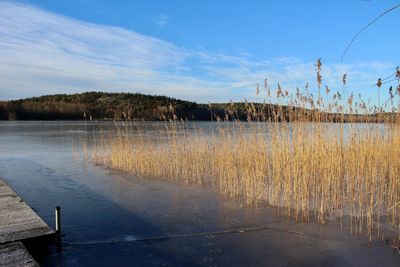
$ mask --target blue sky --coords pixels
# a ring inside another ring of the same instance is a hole
[[[329,85],[333,90],[341,88],[341,75],[348,73],[348,92],[360,93],[367,99],[376,102],[376,89],[370,86],[379,78],[393,73],[400,60],[397,50],[400,41],[396,31],[399,20],[400,8],[388,14],[362,34],[351,47],[342,63],[340,59],[346,45],[357,31],[385,10],[397,4],[397,1],[360,0],[342,1],[208,1],[124,1],[76,0],[60,1],[48,0],[0,1],[0,99],[12,99],[54,93],[73,93],[91,90],[137,92],[166,95],[199,102],[239,100],[263,101],[266,94],[255,95],[256,84],[267,78],[273,92],[279,83],[290,92],[295,92],[297,86],[302,88],[308,80],[312,90],[316,90],[314,62],[321,56],[323,63],[323,84]]]

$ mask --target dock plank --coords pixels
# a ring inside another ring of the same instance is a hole
[[[4,266],[11,267],[39,267],[39,266],[23,245],[21,242],[15,242],[17,243],[12,243],[0,245],[0,267]]]
[[[22,200],[14,190],[5,183],[5,181],[0,178],[0,244],[29,239],[36,237],[50,235],[56,233]]]

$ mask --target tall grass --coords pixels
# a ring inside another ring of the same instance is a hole
[[[224,119],[216,117],[210,129],[200,127],[196,128],[196,124],[172,119],[168,122],[161,123],[158,130],[149,136],[142,128],[132,123],[119,129],[115,134],[98,136],[89,151],[90,156],[97,164],[126,171],[145,177],[151,177],[186,183],[208,185],[216,188],[222,194],[230,198],[238,199],[249,206],[268,205],[276,206],[298,220],[307,221],[314,220],[324,224],[329,219],[337,219],[343,222],[344,217],[349,218],[349,225],[353,233],[358,234],[365,233],[371,240],[376,237],[382,237],[385,232],[400,234],[400,126],[394,122],[393,115],[389,118],[383,113],[361,117],[353,103],[353,93],[348,97],[346,107],[340,103],[345,102],[338,91],[332,98],[335,102],[328,104],[323,102],[320,91],[315,105],[313,99],[306,93],[298,93],[295,98],[296,108],[289,108],[267,105],[262,109],[247,103],[248,121],[237,120],[233,109],[228,108]],[[288,94],[278,85],[277,96],[289,98]],[[318,87],[321,87],[321,62],[318,60]],[[360,101],[358,107],[368,113],[367,107]],[[326,86],[326,95],[331,91]],[[353,120],[358,123],[345,123]],[[348,114],[344,114],[345,108]]]

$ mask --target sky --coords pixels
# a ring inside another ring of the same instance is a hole
[[[342,89],[342,76],[346,73],[348,77],[346,92],[361,95],[373,103],[378,101],[377,88],[372,86],[379,79],[392,74],[400,63],[400,54],[397,50],[400,38],[396,31],[400,16],[400,7],[384,16],[365,31],[356,39],[341,63],[341,57],[346,46],[356,33],[381,13],[400,2],[389,0],[347,0],[305,1],[211,0],[194,1],[174,0],[163,1],[139,0],[71,0],[65,1],[43,0],[30,0],[18,1],[0,0],[0,99],[5,100],[60,93],[77,93],[87,91],[132,92],[169,96],[204,103],[250,100],[260,102],[265,101],[264,79],[268,79],[268,85],[274,92],[278,83],[292,94],[298,86],[302,91],[308,81],[315,96],[317,90],[315,61],[322,57],[322,85],[328,85],[333,91]],[[383,85],[382,100],[387,94],[389,85],[397,86],[397,80]],[[260,84],[260,95],[255,94],[257,84]]]

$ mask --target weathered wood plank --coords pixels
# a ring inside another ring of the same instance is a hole
[[[0,197],[5,196],[10,196],[15,195],[15,192],[0,178]]]
[[[23,201],[0,177],[0,244],[28,239],[41,236],[50,235],[56,233]]]
[[[21,242],[15,242],[17,243],[12,243],[0,245],[0,267],[6,266],[9,267],[39,267],[39,266],[23,245]]]

